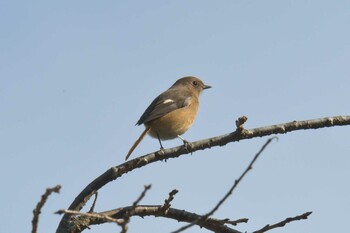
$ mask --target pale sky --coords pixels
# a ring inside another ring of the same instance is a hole
[[[62,185],[61,193],[52,195],[42,210],[38,232],[55,232],[61,217],[53,214],[57,209],[67,208],[83,188],[109,168],[122,163],[128,150],[143,130],[142,126],[133,126],[153,99],[182,76],[195,75],[214,88],[205,91],[201,97],[198,116],[193,126],[183,137],[190,142],[235,131],[235,119],[245,114],[248,118],[246,129],[293,121],[349,114],[350,84],[350,1],[303,1],[150,1],[0,1],[0,153],[2,160],[0,167],[2,216],[0,222],[0,232],[30,232],[33,209],[47,187]],[[313,130],[299,131],[282,135],[267,148],[235,192],[213,217],[235,219],[247,217],[250,223],[237,226],[237,230],[251,232],[269,224],[309,211],[314,211],[308,220],[296,222],[273,232],[343,232],[347,230],[350,207],[350,126]],[[152,184],[152,188],[140,204],[162,204],[172,189],[179,189],[171,206],[200,214],[208,212],[222,197],[268,138],[259,138],[201,151],[138,169],[101,188],[95,211],[102,211],[130,205],[136,200],[145,185]],[[171,232],[184,224],[175,221],[151,217],[139,218],[131,218],[128,232]],[[158,141],[148,136],[134,152],[131,159],[160,149]],[[119,232],[119,228],[112,223],[91,228],[90,233]],[[180,139],[162,143],[165,148],[181,145]],[[204,229],[194,227],[186,232],[209,232]]]

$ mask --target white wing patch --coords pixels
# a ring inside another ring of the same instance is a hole
[[[172,103],[175,101],[171,99],[167,99],[163,101],[163,104]]]

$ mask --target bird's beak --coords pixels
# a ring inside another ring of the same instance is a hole
[[[203,89],[208,89],[213,87],[209,85],[205,85],[204,84]]]

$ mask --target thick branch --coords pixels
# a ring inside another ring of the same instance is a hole
[[[247,130],[240,127],[240,129],[228,134],[194,142],[191,142],[191,153],[216,146],[223,146],[228,143],[257,137],[261,137],[276,134],[282,134],[298,130],[314,129],[345,125],[350,125],[350,116],[337,116],[303,121],[295,121],[283,124],[269,126]],[[179,157],[184,154],[188,154],[189,152],[186,147],[182,146],[172,148],[151,153],[134,159],[117,166],[111,168],[93,181],[77,196],[69,208],[71,210],[80,210],[95,192],[108,183],[135,169],[140,168],[150,163],[166,159]],[[71,232],[71,229],[74,227],[70,221],[69,215],[64,215],[58,227],[56,232],[59,233]]]

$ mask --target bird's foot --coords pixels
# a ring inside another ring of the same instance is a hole
[[[186,140],[179,135],[177,136],[183,141],[185,149],[189,152],[191,152],[192,155],[192,150],[193,146],[192,143]]]
[[[164,150],[165,150],[163,146],[161,146],[159,150],[159,153],[164,154],[165,153]]]

